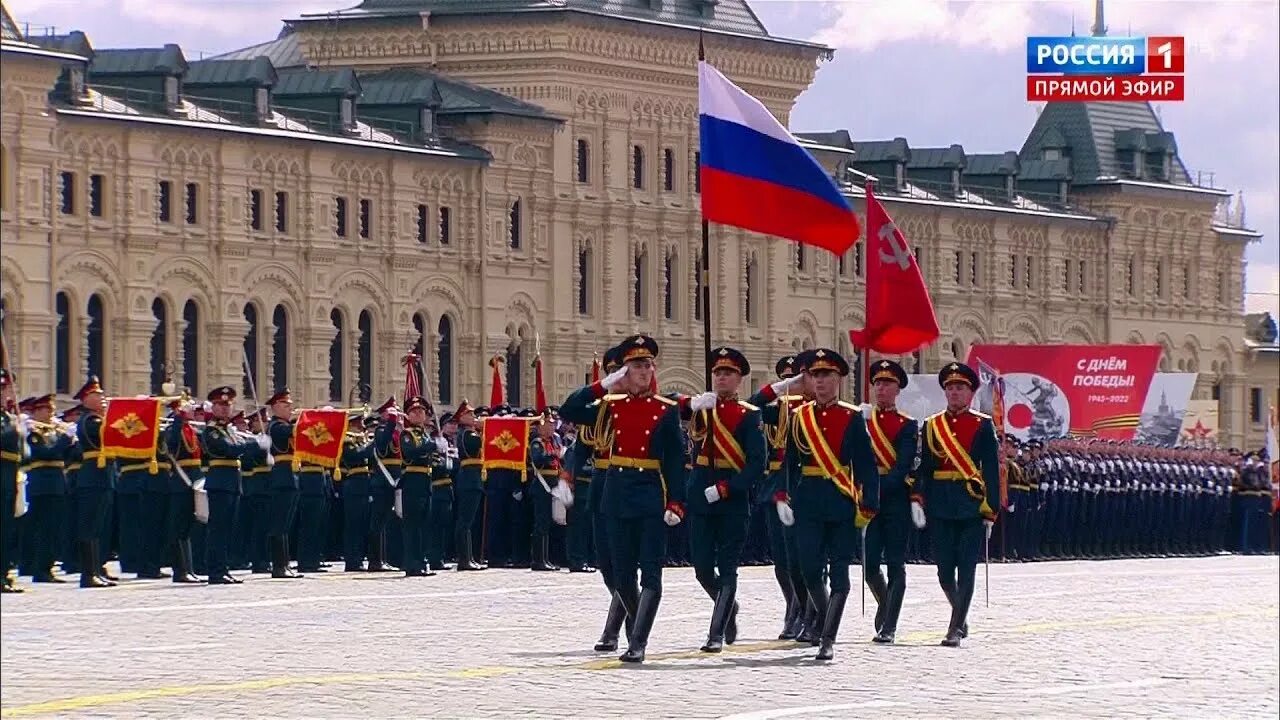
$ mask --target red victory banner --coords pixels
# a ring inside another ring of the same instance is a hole
[[[998,369],[1003,386],[1002,396],[1006,431],[1022,439],[1043,439],[1066,435],[1131,440],[1136,434],[1148,391],[1156,372],[1161,350],[1158,345],[975,345],[970,351],[967,362],[972,367],[983,365]]]
[[[308,409],[302,411],[295,425],[293,436],[295,469],[304,464],[316,465],[337,470],[348,425],[348,413],[344,410],[330,410]]]
[[[155,454],[158,447],[161,410],[161,399],[149,397],[145,398],[113,398],[108,402],[101,428],[101,452],[99,456],[99,466],[105,465],[106,459],[122,459],[147,460],[155,464]],[[158,468],[152,468],[151,473],[155,473]]]
[[[531,418],[521,417],[488,417],[483,419],[481,457],[482,475],[487,476],[487,471],[492,468],[516,470],[521,473],[521,481],[525,483],[528,464],[528,452]]]

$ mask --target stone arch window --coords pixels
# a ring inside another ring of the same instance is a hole
[[[579,138],[576,142],[576,179],[578,183],[585,184],[590,183],[590,146],[589,141],[583,138]]]
[[[757,256],[753,252],[748,258],[745,266],[744,317],[747,324],[754,324],[759,322],[760,308],[760,288],[759,265]]]
[[[57,315],[57,322],[55,330],[55,388],[57,393],[69,393],[71,380],[70,357],[70,301],[66,292],[57,292],[55,299],[55,311]]]
[[[521,198],[516,198],[511,205],[509,209],[509,245],[511,249],[520,249],[522,241],[522,215]]]
[[[678,279],[677,256],[676,249],[673,247],[668,249],[664,259],[664,318],[668,320],[674,319],[676,312],[676,299],[677,292],[676,287]]]
[[[638,189],[644,189],[645,170],[645,157],[644,148],[639,145],[634,145],[632,154],[633,174],[633,188]]]
[[[663,149],[663,191],[670,192],[674,191],[675,176],[674,173],[674,150],[670,148]]]
[[[637,318],[645,317],[647,308],[646,289],[648,285],[648,257],[647,248],[643,248],[636,253],[633,263],[633,316]]]
[[[802,244],[796,244],[796,269],[802,271],[806,270],[808,265],[808,256],[806,246]]]
[[[357,356],[359,365],[357,374],[359,386],[357,393],[360,402],[371,402],[373,379],[373,338],[374,328],[372,314],[367,310],[363,310],[358,317],[358,327]]]
[[[105,314],[105,305],[100,295],[95,293],[90,297],[87,305],[88,317],[88,325],[86,334],[87,346],[88,372],[92,375],[96,375],[105,382],[106,319]]]
[[[243,310],[243,314],[248,327],[243,342],[243,356],[246,366],[242,376],[243,394],[246,398],[254,396],[259,385],[259,352],[261,331],[257,307],[252,303],[246,303]]]
[[[426,340],[428,324],[427,315],[423,312],[417,312],[413,317],[413,323],[416,334],[416,340],[412,352],[424,360],[417,363],[413,369],[420,390],[424,388],[424,367]]]
[[[183,307],[183,319],[184,323],[182,335],[183,352],[182,375],[182,384],[191,390],[192,394],[198,394],[199,390],[200,370],[199,356],[200,336],[200,315],[198,306],[193,299],[189,299]]]
[[[153,392],[157,392],[166,381],[170,380],[168,369],[169,347],[169,319],[168,306],[162,298],[154,298],[152,305],[152,312],[156,324],[150,339],[150,387]]]
[[[578,281],[577,296],[578,314],[583,315],[590,315],[592,307],[591,298],[591,292],[593,280],[592,267],[592,248],[584,242],[578,253],[577,266]]]
[[[345,347],[345,318],[340,308],[334,308],[330,314],[330,318],[334,332],[329,351],[329,372],[330,376],[329,393],[329,401],[334,402],[341,402],[345,385],[344,365]]]
[[[443,314],[439,320],[437,332],[438,337],[437,352],[437,372],[438,390],[437,399],[439,403],[449,404],[453,403],[453,376],[454,330],[451,318]]]
[[[517,337],[513,339],[506,351],[505,385],[507,403],[515,407],[519,407],[522,399],[523,356],[524,330],[522,329]]]
[[[272,373],[273,393],[282,391],[287,388],[289,377],[289,348],[288,344],[289,330],[289,318],[287,309],[283,305],[279,304],[273,309],[272,322],[274,330],[272,340]]]

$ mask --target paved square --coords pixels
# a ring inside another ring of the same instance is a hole
[[[0,612],[0,702],[4,716],[187,717],[661,717],[736,718],[893,716],[1028,717],[1108,716],[1275,717],[1280,710],[1280,568],[1275,556],[992,565],[990,609],[984,607],[981,567],[967,644],[957,651],[936,646],[946,625],[946,604],[929,567],[912,565],[897,647],[873,646],[870,615],[861,617],[857,595],[849,603],[834,664],[812,662],[815,649],[777,640],[782,605],[769,568],[743,568],[741,638],[720,657],[700,654],[711,607],[687,569],[666,571],[665,593],[645,665],[631,668],[591,651],[608,603],[599,576],[500,570],[414,579],[338,572],[293,581],[251,576],[241,586],[180,586],[164,581],[127,581],[119,588],[84,592],[73,586],[31,585],[23,596],[4,596]]]

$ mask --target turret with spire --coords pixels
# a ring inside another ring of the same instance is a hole
[[[1107,30],[1104,19],[1104,0],[1095,0],[1095,17],[1094,24],[1091,30],[1093,36],[1098,37],[1106,36]]]

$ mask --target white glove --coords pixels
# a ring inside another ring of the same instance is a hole
[[[705,392],[692,398],[690,402],[690,408],[694,411],[699,411],[709,409],[715,407],[717,399],[716,393],[711,392]]]
[[[666,525],[670,527],[675,527],[681,522],[681,518],[674,512],[668,509],[664,514],[663,518]]]
[[[567,453],[568,449],[569,449],[567,445],[559,447],[557,454],[559,458],[563,459]]]
[[[713,504],[721,499],[719,493],[718,488],[714,485],[707,487],[704,491],[704,495],[708,504]]]
[[[567,482],[559,482],[551,490],[551,496],[562,504],[567,508],[572,507],[574,503],[574,494]]]
[[[623,367],[605,376],[601,381],[602,387],[607,391],[613,388],[627,376],[629,369],[625,364]]]
[[[1016,507],[1014,504],[1010,504],[1008,508],[1007,507],[1008,512],[1012,513],[1016,511]]]
[[[983,523],[985,531],[986,540],[990,540],[994,524],[994,521],[990,520],[984,520]]]
[[[259,448],[265,452],[270,450],[271,446],[271,438],[265,434],[260,434],[254,437]]]
[[[268,467],[273,467],[276,463],[274,455],[268,451],[265,462]]]
[[[447,454],[450,446],[446,439],[441,436],[435,437],[435,444],[438,451],[442,454]]]
[[[802,376],[796,375],[789,378],[783,379],[771,384],[770,386],[774,394],[779,397],[785,396],[791,387],[800,382]]]
[[[789,503],[782,501],[775,501],[776,510],[780,521],[784,526],[790,527],[794,524],[795,520],[793,511]]]
[[[568,522],[567,515],[568,510],[558,498],[552,497],[551,513],[552,519],[555,524],[562,526],[567,526]]]
[[[912,502],[910,506],[912,522],[917,529],[923,529],[926,525],[926,517],[925,512],[921,504],[917,502]]]
[[[522,500],[523,496],[523,492],[518,490],[514,492],[513,491],[512,496],[517,502]]]

